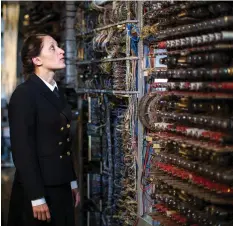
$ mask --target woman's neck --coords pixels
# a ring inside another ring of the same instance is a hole
[[[36,70],[35,73],[37,76],[41,78],[47,82],[52,85],[54,84],[54,77],[55,73],[52,71],[48,71]]]

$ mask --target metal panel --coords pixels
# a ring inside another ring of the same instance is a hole
[[[142,218],[139,218],[139,220],[137,226],[150,226],[153,225],[147,222],[147,221]]]
[[[66,5],[65,18],[66,16],[65,25],[65,46],[66,52],[65,50],[66,64],[66,71],[65,82],[68,87],[72,87],[73,88],[77,87],[77,73],[76,66],[74,60],[76,57],[77,52],[76,49],[77,49],[76,44],[76,32],[74,28],[75,22],[76,7],[74,2],[66,2],[65,7]]]

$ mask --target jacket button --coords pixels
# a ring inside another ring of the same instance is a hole
[[[62,159],[63,158],[61,154],[60,159]]]
[[[70,140],[71,139],[67,138],[67,142],[70,142]]]
[[[59,145],[62,145],[62,142],[59,142]]]
[[[67,155],[70,156],[70,152],[68,150]]]
[[[70,124],[67,124],[67,128],[70,128]]]
[[[60,127],[62,128],[59,130],[63,131],[64,129],[64,127]]]

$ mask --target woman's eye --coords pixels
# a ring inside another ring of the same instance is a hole
[[[50,49],[55,50],[55,47],[53,46],[50,47],[52,48]]]

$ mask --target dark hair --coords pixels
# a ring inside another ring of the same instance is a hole
[[[50,36],[47,34],[33,34],[26,38],[21,51],[21,58],[23,65],[23,73],[26,79],[27,78],[28,78],[30,74],[31,74],[34,72],[35,68],[35,66],[32,60],[32,58],[37,56],[40,54],[41,50],[43,47],[43,37],[46,36]]]

